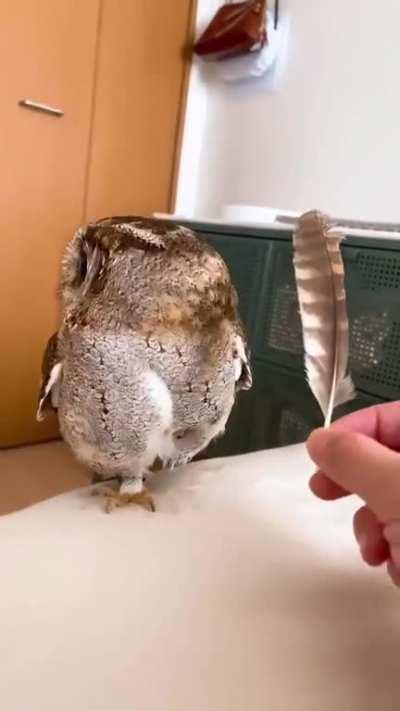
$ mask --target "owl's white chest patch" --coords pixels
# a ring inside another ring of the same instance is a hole
[[[144,375],[144,380],[145,386],[155,409],[160,419],[160,424],[153,431],[148,441],[147,454],[149,462],[154,461],[157,457],[165,461],[169,459],[174,448],[172,436],[173,416],[173,402],[171,394],[168,387],[163,379],[153,370],[149,368]]]
[[[168,387],[163,379],[153,370],[149,368],[144,375],[144,380],[151,399],[160,417],[162,424],[165,428],[169,428],[172,426],[173,418],[173,401]]]

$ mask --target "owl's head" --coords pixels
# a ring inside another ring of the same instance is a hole
[[[68,245],[62,263],[60,285],[61,296],[65,307],[70,308],[79,304],[83,300],[101,292],[113,267],[113,273],[117,271],[118,264],[124,261],[124,254],[140,251],[163,251],[166,246],[165,236],[168,231],[164,224],[135,217],[120,217],[106,218],[79,228]]]

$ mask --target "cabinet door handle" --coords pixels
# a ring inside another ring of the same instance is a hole
[[[17,103],[22,107],[46,113],[53,115],[57,117],[61,117],[65,114],[61,109],[54,107],[48,105],[43,103],[34,101],[29,99],[22,99]]]

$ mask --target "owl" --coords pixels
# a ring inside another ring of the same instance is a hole
[[[139,217],[126,216],[105,218],[79,229],[67,247],[61,268],[60,289],[62,308],[62,321],[58,332],[49,339],[44,355],[37,418],[41,421],[51,409],[57,411],[61,435],[76,455],[93,472],[93,482],[114,480],[117,485],[100,488],[107,511],[132,502],[154,510],[153,499],[145,487],[146,475],[155,468],[171,468],[188,462],[224,432],[238,390],[251,388],[252,381],[245,332],[238,314],[238,299],[226,265],[220,255],[190,229],[167,222]]]

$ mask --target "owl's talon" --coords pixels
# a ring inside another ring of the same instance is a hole
[[[156,510],[153,498],[150,496],[149,495],[148,509],[150,512],[155,513],[156,511]]]
[[[155,512],[156,511],[153,499],[149,492],[145,488],[140,492],[130,494],[125,492],[121,493],[120,491],[109,486],[105,486],[103,487],[97,487],[92,493],[92,495],[101,496],[104,498],[104,509],[106,513],[111,513],[114,509],[123,507],[133,503],[151,512]]]
[[[108,497],[104,499],[104,507],[105,513],[110,514],[115,508],[116,507],[114,502],[112,498],[110,497]]]
[[[91,491],[91,495],[94,496],[101,496],[105,498],[111,498],[116,494],[118,493],[118,489],[112,487],[108,485],[104,485],[102,486],[97,486]]]

